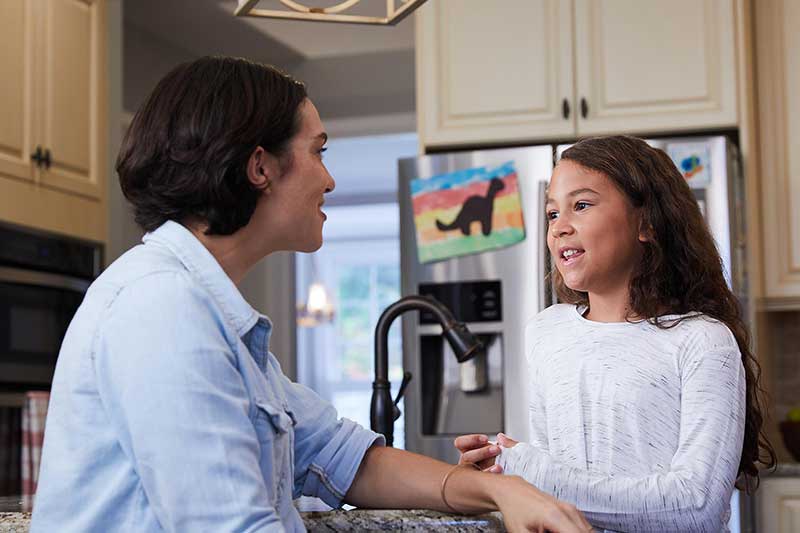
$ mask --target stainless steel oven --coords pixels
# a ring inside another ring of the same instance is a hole
[[[64,334],[88,287],[99,273],[102,260],[102,249],[101,245],[0,224],[0,393],[33,389],[49,389],[57,357]]]
[[[30,457],[40,449],[32,444],[34,439],[41,439],[41,433],[31,425],[35,413],[40,413],[42,420],[46,410],[47,394],[37,391],[49,391],[59,350],[69,323],[82,301],[88,287],[100,272],[103,251],[101,245],[25,229],[0,223],[0,497],[9,501],[24,502],[26,480],[35,475]],[[29,460],[26,464],[22,450],[27,446]],[[43,402],[37,412],[33,402]],[[26,443],[25,434],[30,442]]]

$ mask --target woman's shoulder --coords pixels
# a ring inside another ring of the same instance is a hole
[[[155,246],[138,245],[128,251],[111,264],[95,282],[87,295],[92,297],[92,292],[96,292],[105,302],[106,314],[123,319],[131,319],[133,328],[142,321],[136,319],[146,315],[173,319],[163,321],[166,328],[178,317],[182,317],[188,313],[195,317],[202,314],[217,315],[215,300],[205,287],[195,279],[177,257],[167,251]]]

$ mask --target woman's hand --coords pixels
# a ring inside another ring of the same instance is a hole
[[[472,434],[457,437],[454,442],[455,447],[461,452],[458,464],[473,463],[480,467],[483,471],[494,473],[502,473],[502,467],[495,464],[496,456],[500,454],[501,450],[498,445],[490,443],[486,435],[476,434]]]
[[[573,505],[559,500],[541,491],[518,476],[502,476],[497,478],[497,492],[494,496],[496,504],[502,514],[505,527],[511,533],[527,532],[578,533],[586,533],[594,530],[585,518]]]

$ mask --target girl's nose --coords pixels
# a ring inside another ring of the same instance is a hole
[[[551,222],[550,229],[551,235],[554,237],[559,237],[565,235],[571,234],[573,232],[573,228],[567,219],[562,215],[557,218]]]

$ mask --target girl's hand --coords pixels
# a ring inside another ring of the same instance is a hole
[[[502,476],[494,479],[498,479],[498,491],[495,497],[495,502],[503,516],[504,525],[509,532],[514,533],[524,532],[585,533],[593,531],[592,527],[581,513],[572,505],[561,501],[541,491],[518,476]]]
[[[502,466],[494,464],[496,457],[501,451],[500,447],[495,444],[490,443],[486,435],[476,434],[471,434],[458,437],[454,440],[454,445],[461,453],[459,460],[459,464],[470,463],[476,464],[481,470],[492,473],[502,473]]]
[[[498,433],[498,444],[506,448],[510,448],[515,446],[519,442],[512,439],[503,433]]]

